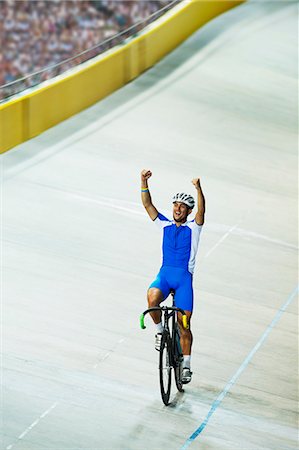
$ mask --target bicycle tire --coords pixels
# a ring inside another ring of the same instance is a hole
[[[161,343],[159,359],[159,371],[160,387],[161,395],[163,403],[167,406],[169,403],[170,394],[171,390],[171,343],[169,333],[164,332],[162,336]]]
[[[182,363],[183,356],[182,354],[180,342],[180,336],[178,330],[178,325],[176,324],[174,328],[173,335],[173,346],[174,370],[174,374],[176,386],[179,392],[183,392],[184,391],[182,381],[182,368],[183,370]]]

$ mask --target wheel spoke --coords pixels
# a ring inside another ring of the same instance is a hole
[[[169,356],[170,348],[170,344],[169,336],[166,332],[165,334],[163,334],[161,342],[160,357],[159,371],[160,375],[160,386],[162,399],[165,405],[167,405],[169,401],[171,385],[171,377],[170,354]]]
[[[175,367],[174,372],[175,380],[177,388],[179,391],[183,391],[183,387],[181,379],[182,377],[182,364],[181,359],[182,355],[181,348],[179,341],[179,333],[177,328],[176,326],[173,337],[174,341],[173,343]]]

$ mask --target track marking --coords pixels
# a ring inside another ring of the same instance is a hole
[[[78,200],[83,200],[89,202],[99,204],[99,205],[122,211],[129,212],[130,214],[134,214],[139,215],[146,217],[143,211],[140,211],[117,204],[117,200],[110,199],[107,203],[107,200],[102,200],[98,199],[88,198],[84,196],[76,194],[73,194],[74,197],[80,199]]]
[[[115,198],[105,197],[103,196],[91,197],[78,192],[54,187],[43,183],[33,183],[44,188],[64,193],[72,197],[84,202],[94,203],[114,210],[136,215],[141,217],[148,222],[148,217],[140,203],[122,200]],[[208,257],[230,234],[238,235],[242,237],[264,240],[270,243],[287,247],[294,250],[298,250],[298,246],[285,241],[269,237],[269,236],[244,229],[238,226],[243,219],[235,225],[231,227],[226,225],[208,222],[204,225],[204,229],[220,232],[227,230],[223,237],[208,251],[204,258]],[[161,212],[167,216],[169,214],[169,210],[161,209]]]
[[[53,405],[44,412],[27,428],[18,436],[17,440],[14,444],[10,444],[10,445],[6,447],[6,450],[11,450],[18,442],[18,441],[23,439],[38,423],[54,409],[58,404],[58,402],[55,402]]]
[[[204,256],[204,258],[208,258],[213,251],[231,234],[238,226],[240,222],[238,222],[227,231],[216,243]]]
[[[298,246],[278,239],[272,238],[262,234],[242,229],[242,228],[237,227],[235,231],[235,234],[240,236],[243,237],[257,239],[263,240],[268,242],[271,243],[287,247],[294,250],[298,250]]]
[[[124,342],[125,338],[121,338],[114,346],[111,350],[106,353],[93,367],[95,369],[97,368],[99,364],[109,357],[111,353],[113,353],[119,345],[123,342]]]
[[[186,450],[191,444],[200,434],[204,430],[208,423],[211,417],[227,394],[231,388],[235,383],[241,374],[245,369],[251,360],[254,355],[264,342],[268,336],[271,331],[279,320],[287,308],[291,303],[298,293],[299,285],[297,286],[290,295],[285,303],[280,307],[271,323],[270,323],[261,337],[255,346],[250,352],[241,365],[237,371],[226,385],[223,390],[212,404],[211,408],[203,421],[200,425],[188,439],[184,443],[180,450]]]

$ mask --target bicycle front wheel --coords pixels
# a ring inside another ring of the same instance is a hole
[[[168,333],[163,333],[161,342],[160,353],[159,365],[160,387],[162,400],[165,405],[168,405],[170,396],[171,386],[171,344],[170,337]]]
[[[173,335],[173,344],[174,352],[173,350],[174,366],[174,372],[175,380],[177,388],[180,392],[183,392],[182,376],[182,372],[183,366],[182,367],[183,357],[180,342],[180,335],[178,329],[178,325],[176,324]]]

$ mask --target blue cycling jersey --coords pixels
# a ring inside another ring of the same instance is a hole
[[[168,219],[159,212],[155,222],[163,231],[162,242],[162,267],[168,266],[175,267],[187,270],[192,274],[194,271],[196,254],[198,249],[200,233],[201,233],[202,226],[197,224],[194,220],[185,222],[179,226],[176,226],[175,222]]]

